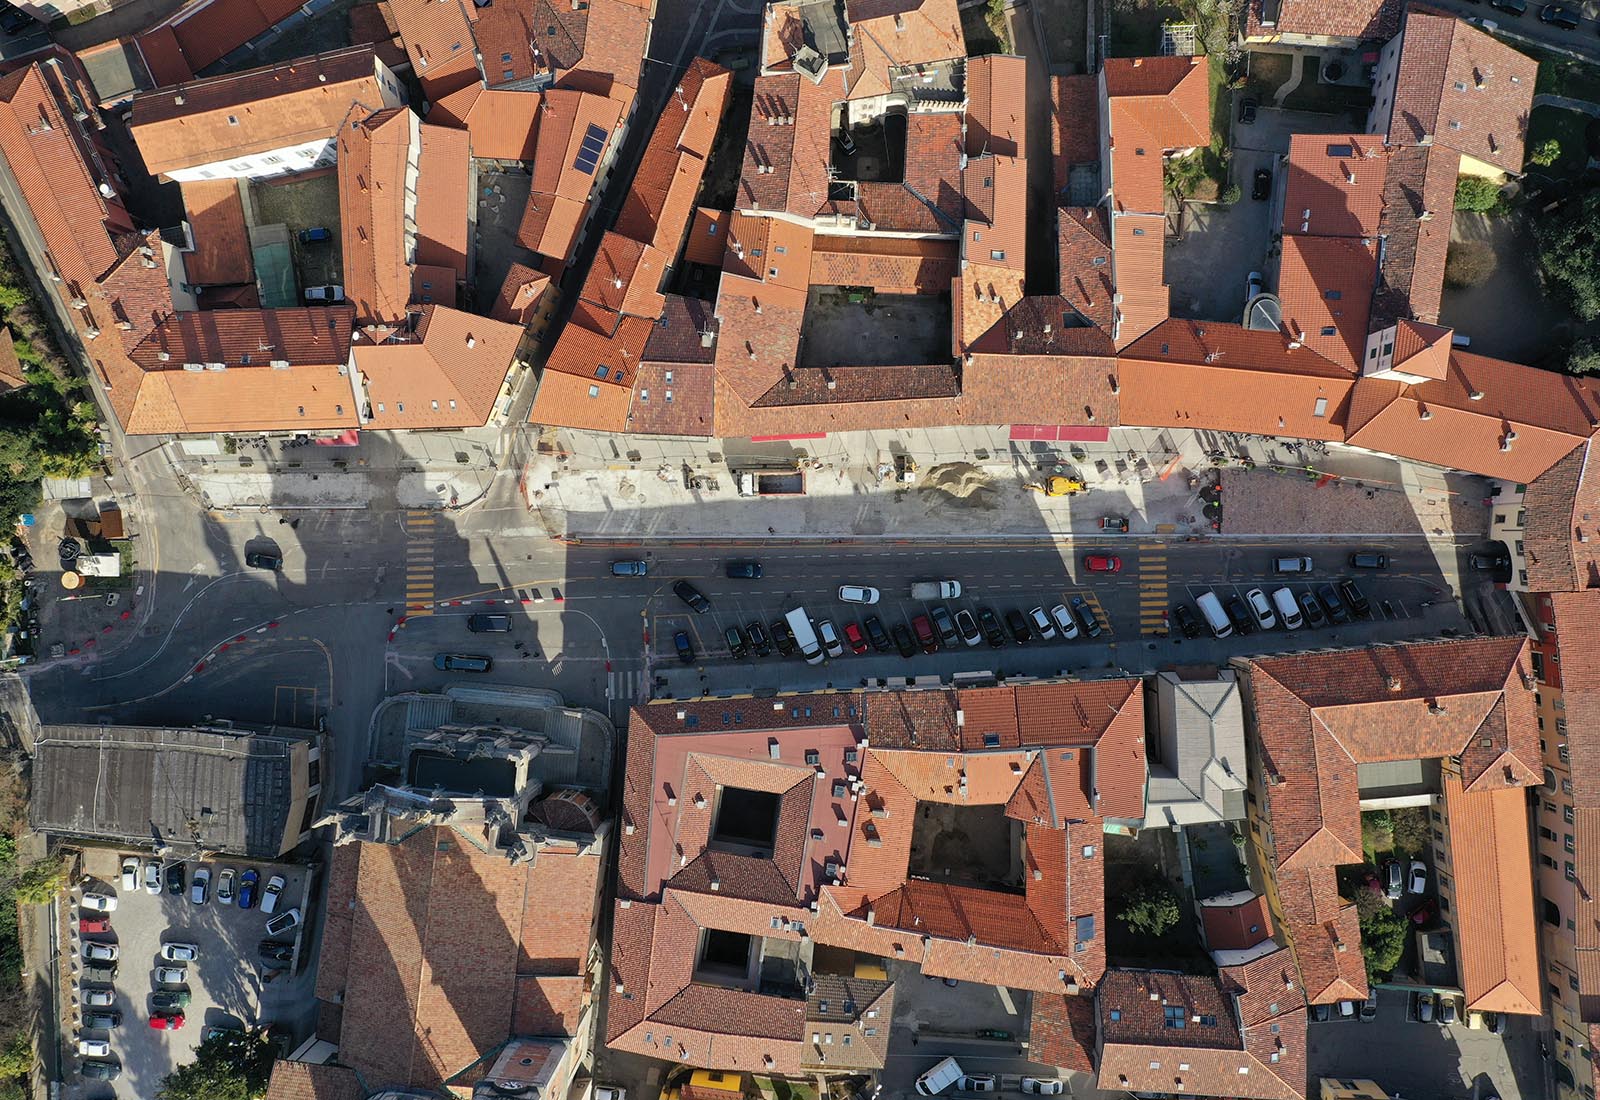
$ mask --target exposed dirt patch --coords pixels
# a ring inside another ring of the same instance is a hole
[[[935,506],[948,503],[981,510],[991,510],[999,506],[997,489],[991,476],[970,463],[957,462],[931,467],[923,477],[918,489]]]

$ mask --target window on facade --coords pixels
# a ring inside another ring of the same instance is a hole
[[[1563,817],[1565,822],[1570,823],[1574,823],[1574,809],[1572,805],[1563,805]]]
[[[1567,860],[1564,864],[1564,873],[1566,878],[1570,881],[1576,881],[1575,867],[1574,863]]]

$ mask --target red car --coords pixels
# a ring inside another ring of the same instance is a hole
[[[1429,923],[1438,915],[1439,909],[1436,899],[1430,897],[1425,900],[1410,913],[1410,920],[1417,925],[1422,926]]]
[[[853,622],[845,623],[844,636],[846,641],[853,653],[862,654],[866,652],[868,644],[859,625]]]
[[[110,931],[111,925],[109,917],[103,916],[85,916],[80,918],[79,927],[80,933],[104,933]]]
[[[1099,555],[1091,554],[1084,557],[1085,568],[1090,572],[1105,573],[1119,573],[1122,568],[1121,558],[1113,555]]]
[[[186,1019],[182,1013],[163,1014],[159,1013],[151,1016],[149,1022],[150,1028],[158,1030],[175,1030],[180,1029],[185,1025]]]
[[[930,655],[936,653],[939,647],[937,636],[929,619],[926,615],[918,615],[912,621],[912,627],[917,640],[923,652]]]

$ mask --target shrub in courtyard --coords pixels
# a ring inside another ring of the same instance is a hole
[[[1497,260],[1491,246],[1482,241],[1462,241],[1451,243],[1448,249],[1445,273],[1446,285],[1456,288],[1472,287],[1483,283],[1497,267]]]

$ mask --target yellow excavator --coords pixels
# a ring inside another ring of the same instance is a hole
[[[1029,484],[1025,487],[1033,492],[1038,492],[1047,497],[1060,497],[1069,496],[1085,490],[1085,483],[1076,477],[1058,476],[1045,477],[1042,484]]]

